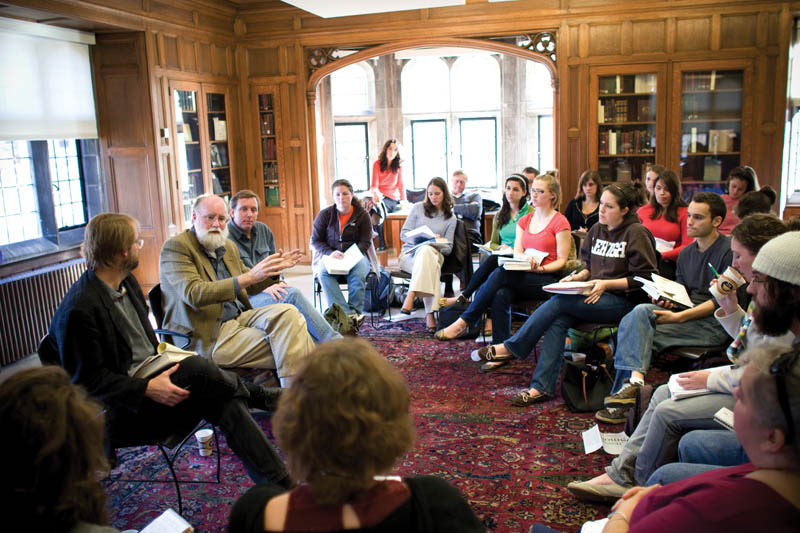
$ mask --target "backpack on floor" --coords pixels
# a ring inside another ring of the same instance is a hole
[[[394,297],[394,284],[390,275],[382,266],[377,277],[373,275],[368,276],[367,288],[365,292],[364,307],[364,312],[376,312],[383,315],[389,307]]]
[[[332,303],[330,307],[325,312],[323,316],[333,329],[342,335],[357,335],[358,331],[355,326],[354,322],[341,306],[336,303]]]
[[[470,303],[461,304],[457,303],[446,307],[440,308],[438,313],[437,330],[443,329],[455,322],[468,307]],[[468,332],[459,338],[473,339],[478,337],[481,331],[482,321],[480,321],[477,325],[469,327]]]

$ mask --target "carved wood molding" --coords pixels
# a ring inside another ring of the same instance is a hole
[[[338,59],[335,55],[339,48],[309,48],[306,55],[307,61],[307,66],[309,70],[309,74],[313,74],[318,69]]]
[[[524,34],[525,39],[517,44],[519,46],[538,54],[550,58],[555,64],[557,59],[557,33],[554,29],[553,31],[540,32],[531,34]]]

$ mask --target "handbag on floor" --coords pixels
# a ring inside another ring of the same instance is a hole
[[[468,302],[464,304],[456,303],[446,307],[440,308],[438,312],[437,329],[438,330],[444,329],[456,321],[467,308],[469,304]],[[467,332],[458,338],[471,339],[477,338],[480,335],[481,327],[483,321],[479,321],[477,325],[469,327]]]
[[[614,381],[613,348],[605,343],[596,343],[587,350],[584,359],[575,358],[576,352],[565,352],[565,366],[562,384],[562,396],[568,409],[572,412],[593,412],[604,408],[604,398],[609,395]],[[578,360],[570,360],[569,356]]]

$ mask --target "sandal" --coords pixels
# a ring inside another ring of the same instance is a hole
[[[495,362],[504,361],[506,362],[513,358],[513,354],[497,354],[493,345],[489,345],[473,351],[471,352],[470,356],[472,360],[477,362],[486,361]]]
[[[551,396],[541,393],[533,395],[526,391],[522,391],[514,396],[511,400],[512,405],[519,407],[526,407],[549,400]]]
[[[442,341],[446,341],[455,340],[464,336],[468,332],[469,328],[465,325],[457,334],[452,337],[445,336],[445,329],[447,328],[436,331],[434,337],[438,340]]]

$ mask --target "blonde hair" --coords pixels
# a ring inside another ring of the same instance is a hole
[[[547,183],[548,191],[555,196],[552,201],[552,207],[557,210],[560,205],[561,190],[560,183],[557,177],[549,172],[535,177],[533,181],[542,181]]]
[[[116,213],[102,213],[92,218],[85,228],[84,239],[82,246],[82,254],[89,268],[94,269],[103,266],[108,267],[112,266],[115,258],[121,251],[129,249],[136,239],[138,223],[135,219],[127,215]]]

